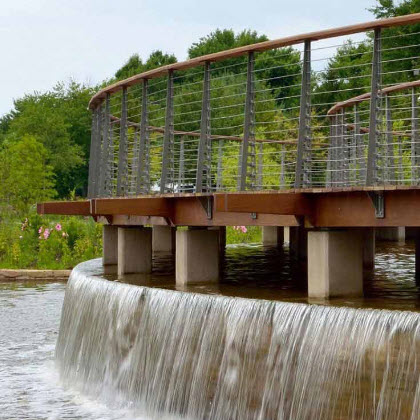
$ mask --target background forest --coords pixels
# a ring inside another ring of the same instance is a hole
[[[86,108],[90,98],[98,89],[111,83],[154,68],[176,62],[176,56],[156,50],[145,61],[136,53],[111,77],[99,86],[89,86],[73,81],[57,83],[50,91],[30,93],[14,101],[14,109],[0,119],[0,268],[70,268],[81,261],[101,255],[101,228],[89,219],[70,217],[63,218],[41,217],[36,214],[36,203],[45,200],[81,199],[86,198],[91,127],[91,112]],[[365,52],[371,48],[372,39],[367,38],[362,42],[354,43],[349,41],[339,48],[328,62],[322,75],[315,78],[316,106],[317,112],[326,113],[321,104],[346,99],[362,80],[348,71],[338,77],[329,77],[330,73],[337,73],[337,69],[354,66],[356,72],[359,64],[366,60]],[[280,67],[270,70],[269,61],[277,58],[278,51],[267,51],[258,62],[262,71],[260,79],[270,81],[263,87],[264,95],[276,98],[277,110],[274,116],[270,110],[260,109],[259,114],[264,120],[281,118],[282,110],[298,105],[300,89],[300,53],[292,48],[284,48],[278,57],[288,70],[283,75]],[[237,33],[231,30],[217,30],[190,46],[187,53],[190,58],[267,40],[266,36],[250,30]],[[420,12],[420,0],[404,0],[397,5],[391,0],[379,0],[372,12],[376,19]],[[254,227],[244,233],[229,229],[228,242],[254,242],[259,240],[260,231]],[[404,58],[407,50],[395,48],[390,50],[388,59],[395,64],[395,73],[399,83],[414,79],[407,72],[404,80],[398,72],[398,59]],[[242,58],[232,59],[231,73],[226,77],[220,78],[220,90],[232,89],[240,75],[235,74],[235,63],[239,63]],[[270,125],[257,134],[262,138],[270,138]],[[404,29],[420,34],[419,24]],[[185,124],[184,130],[197,130],[198,126]],[[193,81],[193,77],[187,75],[178,82]],[[410,42],[420,44],[420,38],[410,37]],[[411,62],[412,69],[420,68],[419,62]],[[393,83],[391,75],[386,84]],[[341,91],[332,97],[331,92]],[[394,32],[403,30],[395,27]]]

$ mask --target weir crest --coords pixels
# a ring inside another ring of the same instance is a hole
[[[420,314],[411,312],[344,308],[237,298],[172,291],[132,285],[111,281],[92,275],[95,260],[78,265],[74,270],[68,282],[56,352],[56,361],[63,382],[109,404],[128,407],[154,418],[270,420],[385,419],[420,419]]]

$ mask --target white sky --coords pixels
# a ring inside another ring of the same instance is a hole
[[[176,55],[179,61],[185,59],[190,45],[217,28],[231,28],[235,30],[252,29],[265,34],[271,39],[322,29],[357,23],[374,19],[367,9],[375,4],[375,0],[208,0],[54,0],[0,0],[0,40],[1,50],[0,83],[1,87],[0,104],[0,116],[9,111],[13,105],[13,100],[31,92],[48,90],[58,81],[64,81],[70,78],[94,84],[112,76],[133,53],[138,53],[145,59],[153,50],[159,49]]]

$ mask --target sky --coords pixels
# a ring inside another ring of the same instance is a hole
[[[373,20],[373,16],[367,9],[375,5],[375,0],[251,0],[54,0],[0,0],[0,41],[2,58],[0,68],[1,91],[0,100],[0,116],[13,109],[13,99],[35,91],[45,91],[52,88],[58,81],[67,81],[72,78],[83,83],[95,84],[110,77],[136,52],[145,60],[151,52],[157,49],[177,55],[178,60],[186,59],[188,46],[217,29],[231,28],[237,31],[249,28],[274,39],[286,36]]]

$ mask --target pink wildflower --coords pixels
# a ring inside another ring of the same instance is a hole
[[[61,231],[62,229],[62,228],[61,224],[57,223],[55,227],[55,228],[57,231]]]
[[[241,226],[240,228],[242,232],[243,233],[247,233],[247,230],[246,226]]]
[[[49,238],[50,234],[50,230],[49,229],[45,229],[44,234],[43,232],[43,236],[45,240]]]
[[[41,234],[43,230],[43,227],[41,226],[38,231],[39,234]]]

